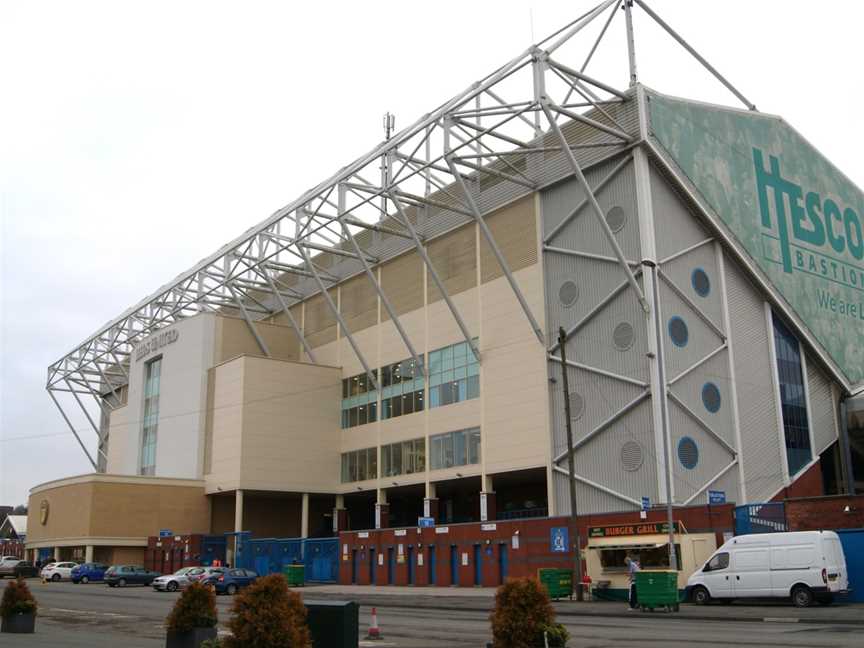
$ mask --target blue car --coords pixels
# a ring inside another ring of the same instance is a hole
[[[108,565],[90,562],[78,565],[71,570],[71,581],[76,584],[81,583],[85,584],[89,582],[100,582],[104,580],[105,573],[108,569]]]
[[[212,587],[217,594],[224,593],[231,595],[235,594],[239,590],[255,582],[258,576],[256,572],[248,569],[234,568],[228,568],[221,573],[217,573],[209,576],[201,580],[202,584]]]

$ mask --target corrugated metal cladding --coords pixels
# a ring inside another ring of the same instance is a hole
[[[417,252],[410,252],[384,264],[381,273],[381,286],[397,315],[403,314],[423,307],[424,296],[422,288],[423,282],[423,261]],[[382,321],[389,320],[389,315],[385,309],[382,313]]]
[[[537,263],[537,246],[536,223],[533,194],[532,194],[490,215],[485,219],[492,236],[513,272]],[[480,238],[480,248],[481,278],[484,283],[505,275],[484,236]]]
[[[813,428],[812,435],[814,443],[814,457],[829,447],[838,437],[835,414],[835,404],[830,382],[812,358],[808,356],[807,361],[808,386],[809,392],[809,403],[811,410],[811,421]]]
[[[428,247],[428,253],[433,266],[444,284],[448,295],[454,295],[477,286],[477,238],[476,225],[471,223],[433,240]],[[428,302],[433,303],[444,299],[431,277],[427,277]]]
[[[439,236],[473,220],[470,216],[448,210],[424,206],[419,208],[407,207],[406,211],[422,237],[430,244]],[[487,180],[481,183],[484,190],[477,194],[477,182],[468,182],[482,213],[487,214],[519,198],[530,194],[532,190],[509,181],[494,182]],[[413,243],[406,238],[367,231],[354,234],[367,253],[381,259],[390,259],[413,248]],[[571,175],[570,168],[563,153],[549,153],[541,161],[536,154],[529,160],[528,174],[540,186],[546,186]],[[565,122],[561,127],[570,142],[586,143],[605,142],[619,143],[618,139],[576,122]],[[622,103],[604,107],[629,132],[638,132],[638,112],[635,101],[630,99]],[[328,272],[339,277],[349,277],[361,270],[359,263],[352,259],[323,254],[315,255],[315,263],[327,256]],[[596,164],[612,154],[609,146],[593,149],[577,149],[573,153],[583,168]],[[317,288],[312,278],[297,278],[297,291],[308,294],[316,292]],[[455,204],[453,198],[440,191],[429,196],[434,200],[447,204]],[[547,135],[528,144],[558,146],[558,142]],[[587,115],[607,121],[593,110]]]
[[[309,345],[314,348],[318,347],[336,340],[337,321],[333,312],[323,295],[320,294],[306,301],[304,327],[304,334]],[[337,300],[337,291],[333,288],[328,291],[335,304]]]
[[[748,501],[758,502],[770,499],[783,485],[782,465],[783,460],[778,419],[768,334],[762,297],[733,261],[727,257],[725,265],[731,328],[731,336],[735,359],[735,376],[742,441],[741,452]]]
[[[361,330],[377,324],[378,314],[378,294],[373,284],[364,273],[345,282],[340,285],[340,311],[344,318],[347,326],[352,332]]]

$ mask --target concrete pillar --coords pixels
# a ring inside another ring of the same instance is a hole
[[[424,499],[423,513],[424,517],[432,517],[437,524],[439,517],[439,511],[438,502],[435,484],[431,482],[427,482],[426,487],[426,495]]]
[[[497,519],[497,510],[495,493],[493,489],[493,481],[492,477],[488,475],[484,475],[481,482],[482,486],[480,497],[480,520],[483,522]]]
[[[301,518],[301,538],[309,538],[309,520],[310,498],[309,493],[302,493]]]
[[[235,491],[235,514],[234,531],[237,532],[243,531],[243,507],[244,493],[240,488]]]
[[[94,545],[87,545],[85,548],[85,562],[89,563],[93,562],[94,550]]]
[[[333,532],[338,534],[338,532],[347,530],[348,526],[347,510],[345,508],[344,499],[344,495],[336,495],[335,500],[335,505],[333,511]]]
[[[56,546],[54,548],[54,561],[58,563],[61,559],[60,554],[60,547]]]
[[[375,506],[375,529],[388,528],[389,526],[389,507],[387,503],[387,490],[383,488],[377,488],[377,498]]]

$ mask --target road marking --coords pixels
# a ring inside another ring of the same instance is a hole
[[[799,618],[779,617],[765,617],[762,622],[781,623],[797,623],[801,620]]]
[[[132,615],[127,615],[110,612],[103,612],[84,610],[80,610],[57,608],[45,608],[45,612],[51,612],[68,613],[84,615],[101,616],[116,618],[136,618]]]

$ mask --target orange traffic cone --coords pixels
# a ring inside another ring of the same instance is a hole
[[[377,617],[377,610],[374,606],[372,609],[372,618],[368,633],[365,639],[368,640],[379,640],[384,638],[379,627]]]

